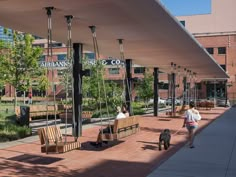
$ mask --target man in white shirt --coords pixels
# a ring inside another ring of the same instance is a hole
[[[111,133],[112,135],[113,131],[113,125],[109,125],[105,128],[100,130],[98,135],[97,140],[95,143],[90,143],[91,145],[95,145],[97,147],[102,146],[102,142],[107,143],[105,144],[109,143],[106,141],[102,141],[101,136],[102,133]],[[126,118],[126,115],[121,111],[121,107],[119,105],[117,108],[117,113],[118,113],[116,117],[116,119],[121,119]]]

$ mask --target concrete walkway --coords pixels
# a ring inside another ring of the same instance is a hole
[[[195,137],[195,144],[196,148],[192,149],[188,148],[188,146],[185,146],[150,174],[148,177],[236,177],[236,108],[232,108],[225,112],[221,117],[216,120],[206,128],[199,134]]]

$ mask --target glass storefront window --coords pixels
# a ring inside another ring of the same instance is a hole
[[[112,75],[116,74],[119,74],[119,70],[120,72],[119,68],[109,68],[108,71],[109,69],[109,74],[114,74]]]
[[[66,54],[59,54],[57,55],[58,61],[60,61],[66,60]]]
[[[135,67],[134,69],[134,73],[137,74],[143,74],[145,72],[145,68],[143,67]]]

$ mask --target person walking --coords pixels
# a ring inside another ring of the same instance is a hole
[[[29,92],[28,97],[28,104],[32,104],[32,94],[33,93]]]
[[[200,115],[198,110],[195,109],[195,105],[194,102],[190,102],[189,107],[189,109],[185,112],[184,119],[183,127],[186,127],[188,131],[188,138],[189,146],[190,148],[194,148],[195,146],[193,145],[196,129],[197,131],[198,125],[198,121],[201,120],[201,115]]]

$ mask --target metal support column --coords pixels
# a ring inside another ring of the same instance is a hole
[[[158,71],[159,73],[159,68],[154,68],[154,108],[153,106],[154,112],[154,116],[158,116],[159,106],[158,102],[159,94],[159,84],[158,86],[159,82],[159,78]]]
[[[175,111],[175,100],[176,102],[175,93],[175,89],[176,85],[175,87],[176,83],[176,77],[175,79],[176,74],[174,73],[171,74],[172,86],[172,112],[174,115]]]
[[[183,105],[184,105],[188,104],[186,103],[187,95],[186,91],[187,89],[186,90],[187,86],[187,79],[185,75],[183,78]]]
[[[227,102],[228,98],[227,85],[227,80],[225,80],[225,107],[229,106],[228,105]]]
[[[168,97],[166,98],[171,98],[172,96],[172,90],[171,92],[172,86],[172,80],[171,82],[172,78],[171,80],[171,74],[167,74],[168,80]]]
[[[197,84],[195,80],[194,83],[194,102],[196,107],[197,105],[197,96],[196,94],[197,90]]]
[[[131,95],[132,89],[131,81],[132,79],[132,61],[131,59],[127,59],[125,60],[126,68],[126,77],[125,81],[126,79],[125,85],[126,87],[125,92],[126,102],[127,108],[131,116],[133,113],[131,105],[131,101],[132,97],[131,99],[132,93]]]
[[[214,80],[214,108],[216,105],[216,96],[217,98],[216,91],[216,80]]]
[[[73,103],[73,134],[76,139],[82,135],[82,114],[81,116],[82,110],[82,77],[83,73],[82,68],[82,58],[83,48],[83,44],[79,43],[74,43],[73,46],[74,51],[73,64],[73,85],[72,89],[73,91],[72,95]]]

